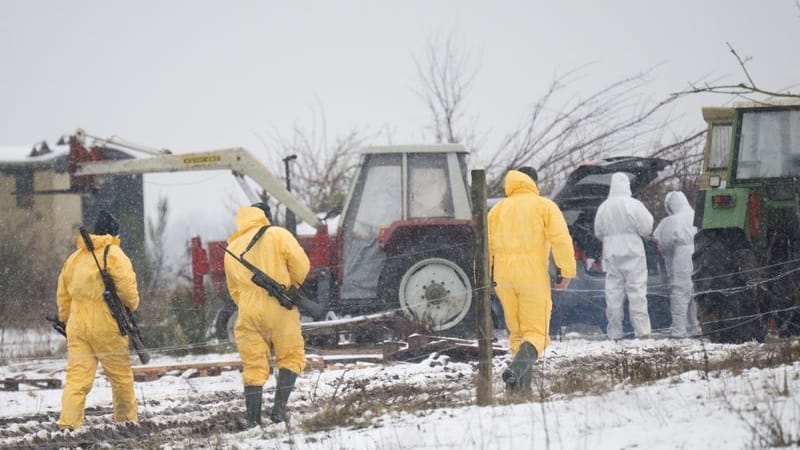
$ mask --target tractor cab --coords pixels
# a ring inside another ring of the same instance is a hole
[[[465,159],[467,152],[460,145],[409,145],[371,147],[364,149],[360,166],[343,212],[337,238],[340,260],[335,268],[339,289],[338,309],[341,313],[352,314],[399,308],[410,318],[427,322],[435,331],[447,329],[459,323],[471,308],[471,283],[465,271],[471,256],[471,211],[467,189]]]
[[[703,167],[695,209],[695,225],[700,229],[695,238],[694,276],[699,318],[704,324],[704,332],[715,340],[736,342],[764,338],[767,332],[796,335],[800,330],[795,317],[796,304],[800,304],[800,279],[795,273],[793,264],[800,255],[800,101],[778,103],[739,103],[727,108],[703,108],[703,116],[708,125]]]

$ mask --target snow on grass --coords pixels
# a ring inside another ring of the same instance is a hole
[[[292,419],[291,433],[284,424],[272,425],[266,418],[264,427],[237,433],[220,433],[209,438],[180,440],[163,445],[169,448],[204,448],[395,449],[427,448],[490,449],[540,448],[561,449],[678,448],[762,448],[785,443],[797,445],[800,438],[800,365],[787,360],[795,356],[796,343],[772,345],[755,344],[723,345],[692,340],[652,339],[614,342],[588,339],[555,340],[535,369],[538,385],[532,400],[505,400],[499,378],[506,358],[496,357],[494,367],[496,407],[474,407],[476,364],[455,362],[442,355],[433,355],[418,363],[402,363],[385,366],[367,363],[342,365],[337,369],[303,373],[290,400]],[[188,417],[243,416],[241,373],[229,370],[218,376],[189,378],[190,372],[171,374],[154,381],[135,383],[141,420],[157,423],[167,416]],[[21,385],[21,392],[0,392],[0,418],[48,413],[5,429],[36,429],[35,420],[54,422],[60,407],[60,390],[36,390]],[[0,366],[0,377],[39,377],[44,372],[64,380],[64,359],[28,359]],[[87,408],[99,408],[99,413],[87,416],[86,427],[104,427],[110,421],[111,389],[101,370],[87,399]],[[153,364],[237,360],[235,353],[192,356],[155,355]],[[274,376],[265,385],[265,416],[272,402]],[[566,378],[583,381],[586,386],[562,385]]]

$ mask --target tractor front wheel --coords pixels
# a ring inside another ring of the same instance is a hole
[[[766,330],[760,314],[764,300],[763,291],[755,282],[760,278],[758,259],[744,236],[734,231],[709,230],[699,232],[695,238],[695,252],[693,256],[694,271],[692,276],[694,285],[694,293],[698,311],[698,317],[703,329],[703,335],[715,342],[738,343],[754,340],[763,341]]]

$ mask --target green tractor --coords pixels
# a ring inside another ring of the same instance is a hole
[[[732,107],[703,107],[703,115],[708,125],[703,165],[695,207],[695,224],[699,230],[695,238],[694,268],[693,279],[699,318],[705,335],[715,342],[743,342],[755,339],[761,341],[770,333],[789,335],[800,333],[800,204],[800,101],[791,103],[771,104],[756,103],[738,104]]]

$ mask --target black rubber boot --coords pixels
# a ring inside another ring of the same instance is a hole
[[[514,358],[507,369],[502,373],[502,378],[506,385],[506,392],[510,394],[526,394],[531,392],[532,374],[532,368],[533,364],[537,358],[538,354],[534,346],[528,342],[523,342]]]
[[[279,369],[276,386],[275,398],[270,418],[275,423],[286,421],[286,406],[290,395],[294,388],[294,385],[298,375],[292,371],[287,369]]]
[[[263,391],[263,386],[245,386],[244,390],[247,422],[247,426],[251,428],[261,424],[262,397]]]

